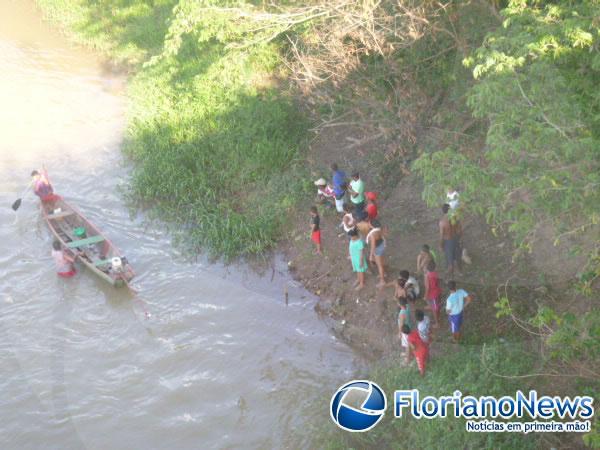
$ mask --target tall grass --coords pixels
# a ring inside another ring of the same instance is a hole
[[[522,379],[499,378],[490,372],[496,372],[506,375],[517,375],[530,370],[532,364],[530,356],[513,344],[490,343],[485,350],[485,367],[481,359],[481,347],[465,346],[455,352],[450,352],[431,360],[426,375],[421,378],[415,366],[408,368],[393,364],[377,365],[366,377],[379,384],[388,395],[388,409],[385,417],[375,428],[365,433],[350,433],[337,429],[331,421],[319,425],[315,433],[318,447],[332,450],[352,448],[359,449],[376,448],[429,449],[524,449],[537,448],[539,438],[533,434],[507,433],[468,433],[465,428],[466,420],[453,417],[432,419],[405,417],[397,419],[393,417],[393,392],[398,389],[418,389],[422,400],[426,396],[452,395],[456,389],[464,395],[482,396],[487,395],[500,397],[504,395],[514,396],[517,389],[526,391],[527,387]]]
[[[279,65],[278,47],[274,44],[259,46],[244,50],[226,50],[224,46],[214,41],[202,42],[187,36],[177,54],[166,53],[148,63],[153,56],[160,55],[176,0],[37,0],[50,17],[63,23],[80,42],[106,52],[112,57],[133,66],[135,70],[129,84],[130,103],[127,136],[123,151],[135,161],[131,184],[131,193],[146,204],[150,204],[163,220],[175,225],[185,247],[194,251],[205,250],[212,256],[226,260],[238,256],[259,254],[276,243],[291,208],[304,191],[303,170],[299,161],[306,123],[293,101],[275,80]]]

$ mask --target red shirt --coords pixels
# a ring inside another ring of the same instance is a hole
[[[366,207],[366,211],[368,215],[368,220],[372,220],[376,218],[378,214],[377,206],[373,203],[369,203]]]
[[[429,271],[426,275],[426,282],[428,286],[428,296],[427,300],[431,300],[438,299],[442,292],[439,284],[439,280],[437,272]]]

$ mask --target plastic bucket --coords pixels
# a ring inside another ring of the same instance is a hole
[[[76,227],[78,228],[74,228],[73,231],[74,236],[80,239],[82,239],[86,238],[86,229],[83,227]]]

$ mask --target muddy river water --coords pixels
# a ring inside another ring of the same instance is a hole
[[[330,395],[339,384],[351,378],[358,364],[350,350],[332,336],[327,325],[312,311],[316,300],[288,278],[284,263],[276,258],[275,269],[259,276],[241,264],[225,268],[200,262],[191,263],[179,255],[160,226],[146,224],[142,215],[132,218],[119,190],[129,171],[119,149],[125,130],[125,79],[112,73],[92,55],[72,46],[45,22],[29,0],[0,0],[0,325],[0,449],[100,449],[311,448],[310,425],[327,420]],[[62,280],[56,276],[50,254],[51,236],[40,216],[35,196],[29,194],[16,214],[9,208],[29,181],[29,173],[45,163],[57,192],[76,205],[120,247],[136,269],[139,298],[108,286],[83,269],[74,279]],[[286,306],[283,290],[288,285],[289,301]]]

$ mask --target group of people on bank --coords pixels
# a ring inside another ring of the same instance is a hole
[[[395,281],[386,281],[385,253],[388,230],[379,219],[379,208],[376,192],[366,191],[365,184],[358,171],[352,172],[350,178],[334,163],[331,167],[331,184],[322,178],[314,182],[317,188],[317,201],[321,204],[336,210],[341,217],[339,238],[346,236],[348,241],[348,258],[357,277],[354,287],[357,291],[364,289],[369,263],[373,263],[378,271],[377,289],[392,288],[398,305],[398,337],[404,350],[407,363],[415,356],[420,373],[424,375],[432,337],[432,328],[439,327],[442,295],[443,291],[437,269],[436,254],[425,243],[417,257],[416,272],[414,277],[408,270],[401,270]],[[450,293],[446,299],[445,308],[454,342],[459,342],[463,318],[463,311],[473,298],[463,289],[459,289],[452,278],[455,273],[460,273],[463,252],[461,247],[462,227],[455,213],[459,206],[459,194],[454,188],[447,191],[447,202],[442,205],[442,216],[439,221],[439,246],[445,257],[448,279],[447,286]],[[321,223],[318,206],[311,206],[311,238],[315,245],[317,254],[322,254]],[[425,300],[425,307],[421,308],[417,305],[421,299]],[[422,293],[419,281],[416,277],[422,280],[424,289]],[[431,311],[429,316],[424,309]]]

